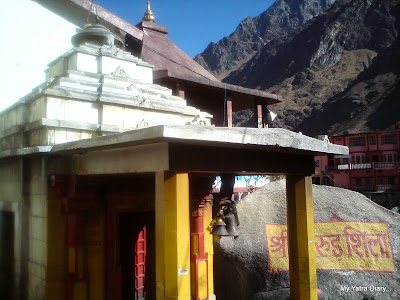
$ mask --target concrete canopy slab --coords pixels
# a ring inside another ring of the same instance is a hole
[[[69,154],[100,150],[120,148],[131,146],[165,142],[172,144],[180,144],[194,146],[210,146],[218,148],[231,148],[264,150],[272,152],[296,154],[309,156],[330,154],[335,155],[348,155],[349,151],[347,147],[329,143],[283,129],[273,128],[257,129],[259,128],[234,128],[188,125],[177,126],[167,125],[169,126],[162,125],[105,136],[82,140],[50,146],[42,146],[4,151],[0,153],[0,158],[4,158],[16,156],[31,155],[37,153],[48,154]]]
[[[179,126],[165,126],[163,125],[101,137],[77,141],[53,146],[51,153],[87,151],[91,149],[104,149],[118,147],[125,147],[125,145],[136,145],[160,142],[180,143],[194,145],[203,145],[223,147],[257,148],[264,150],[311,155],[322,155],[326,154],[345,155],[349,153],[348,148],[316,139],[297,133],[292,132],[288,130],[276,128],[267,128],[263,129],[255,128],[233,128],[189,125]]]
[[[227,173],[244,174],[284,174],[311,175],[315,172],[314,159],[315,154],[347,154],[349,148],[328,143],[286,130],[280,129],[232,128],[224,128],[201,126],[167,126],[163,125],[95,138],[55,145],[49,150],[49,154],[72,158],[74,167],[72,173],[80,175],[133,173],[167,171],[184,172]]]

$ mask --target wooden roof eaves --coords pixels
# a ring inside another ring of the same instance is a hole
[[[153,78],[156,80],[168,79],[166,78],[172,79],[194,83],[200,85],[204,85],[209,87],[213,87],[219,89],[225,89],[232,92],[252,96],[263,99],[268,100],[269,104],[276,104],[282,102],[282,97],[278,95],[258,90],[251,89],[238,86],[217,81],[209,80],[204,78],[194,77],[172,73],[167,70],[159,70],[153,72]]]

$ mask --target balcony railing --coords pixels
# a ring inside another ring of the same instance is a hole
[[[339,170],[347,170],[351,167],[350,166],[349,164],[346,164],[342,165],[338,165],[337,168]]]
[[[370,169],[371,167],[371,163],[364,163],[360,164],[351,164],[351,169]]]
[[[391,189],[391,185],[385,184],[381,184],[383,185],[377,185],[376,188],[377,191],[385,191]]]
[[[352,170],[371,169],[371,168],[378,169],[390,169],[398,167],[396,162],[373,162],[375,163],[371,163],[351,164],[345,164],[334,166],[328,166],[327,169],[328,171],[337,170]]]
[[[372,163],[374,164],[374,168],[379,169],[384,169],[395,168],[397,167],[397,163],[395,162],[374,162],[376,163]]]
[[[371,169],[372,166],[371,163],[365,163],[361,164],[346,164],[334,166],[329,166],[329,170],[341,170],[358,169]]]

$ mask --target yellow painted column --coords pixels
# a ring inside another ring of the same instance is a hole
[[[187,173],[178,173],[174,174],[166,173],[156,173],[156,272],[157,300],[162,299],[172,300],[173,299],[186,300],[190,299],[190,237],[189,188],[189,179]],[[164,224],[163,228],[160,226]]]
[[[312,182],[311,177],[297,176],[286,176],[287,205],[288,234],[289,246],[289,264],[290,286],[290,293],[291,299],[313,299],[317,300],[316,256],[314,238],[314,221],[312,191]]]

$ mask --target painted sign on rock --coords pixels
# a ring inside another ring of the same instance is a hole
[[[358,222],[336,221],[315,223],[315,238],[314,242],[316,251],[316,264],[318,270],[352,270],[394,273],[396,272],[392,247],[386,223]],[[284,272],[289,270],[289,262],[287,224],[265,224],[269,262],[269,273]]]

